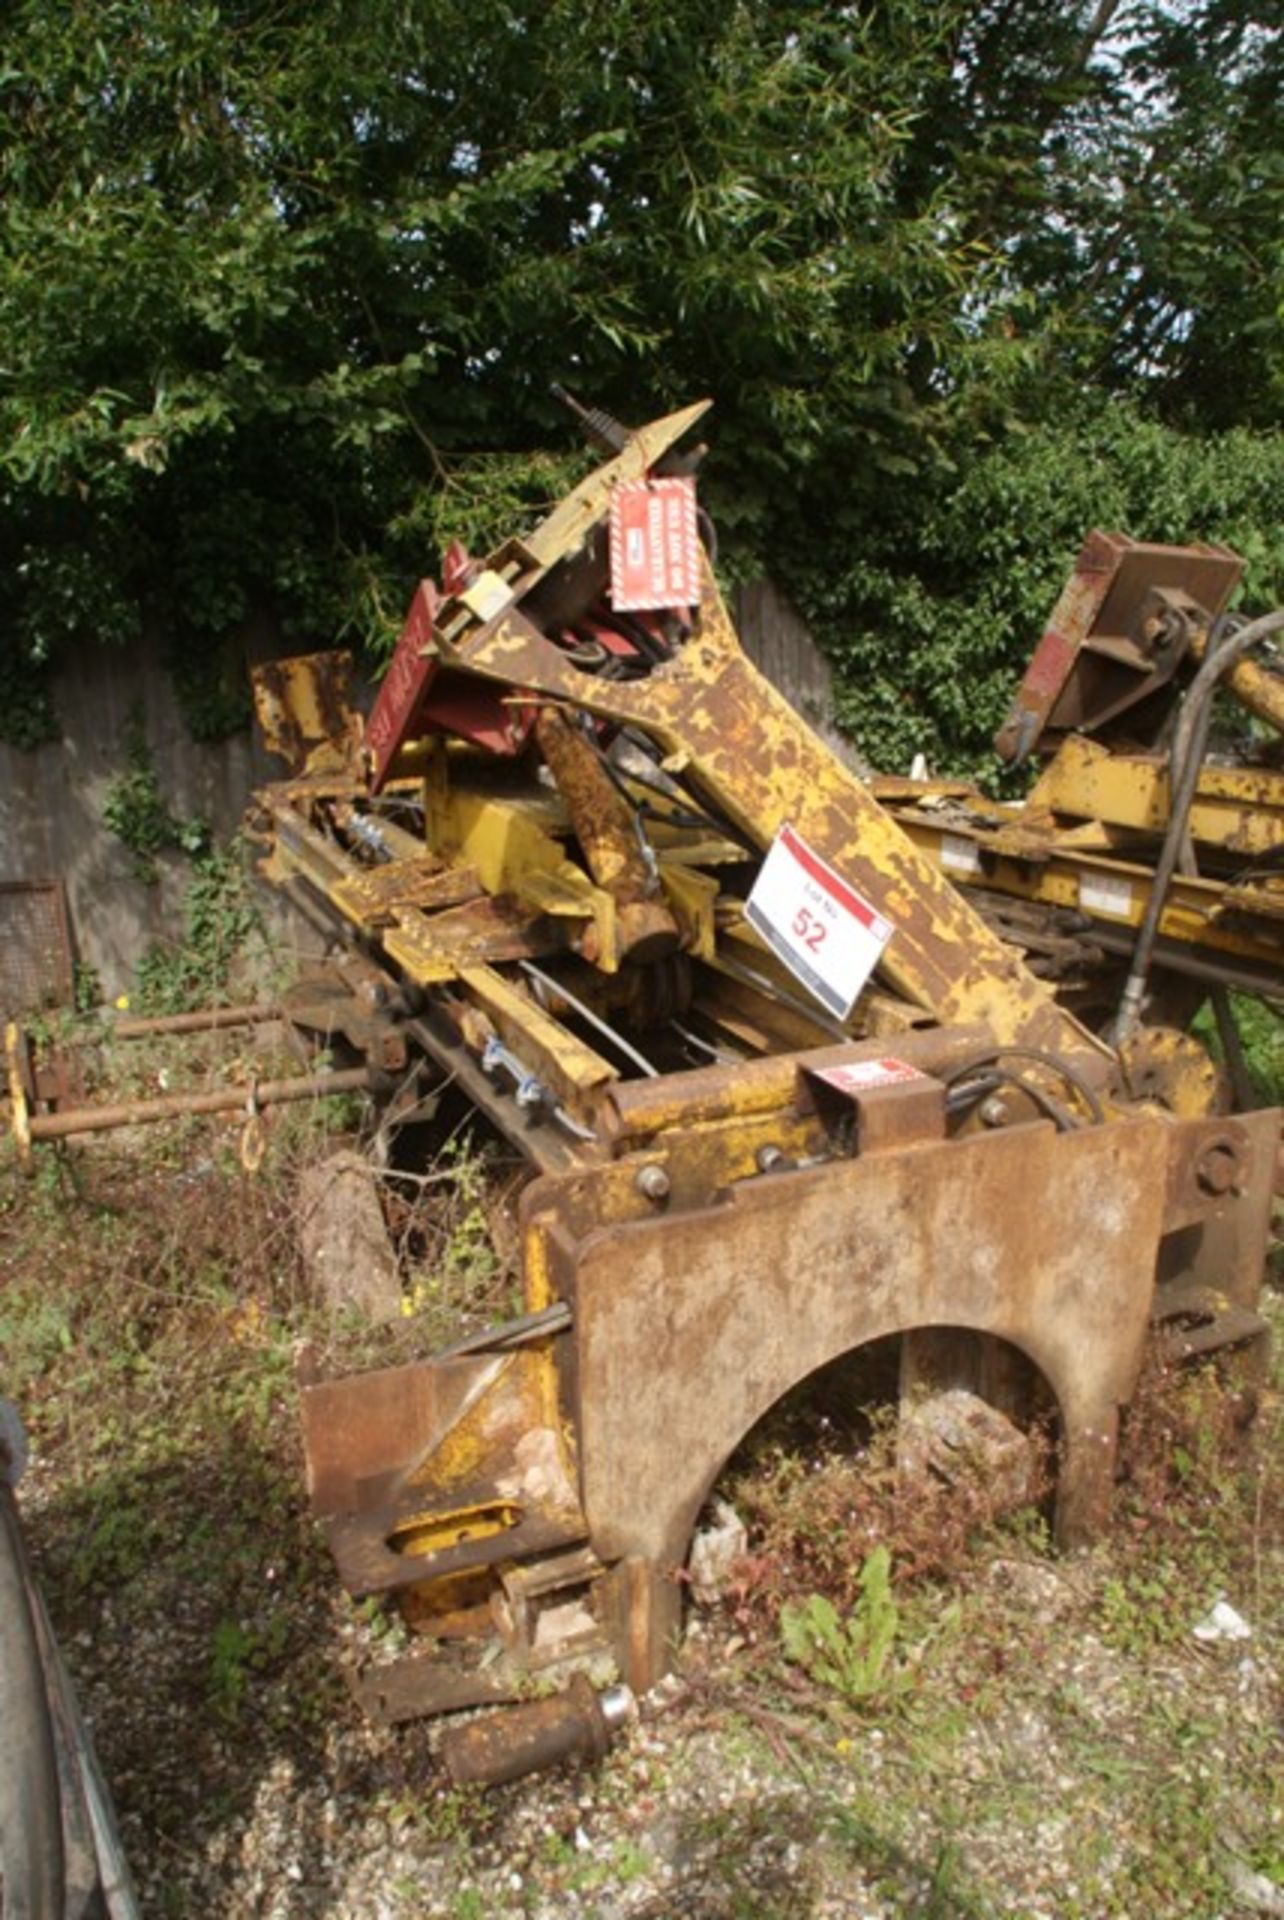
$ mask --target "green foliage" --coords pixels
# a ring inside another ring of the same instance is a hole
[[[215,1712],[224,1720],[234,1721],[240,1718],[255,1678],[280,1659],[286,1648],[289,1635],[288,1624],[283,1616],[275,1615],[262,1624],[257,1622],[248,1626],[235,1618],[223,1617],[217,1623],[213,1633],[209,1673],[209,1692]]]
[[[911,1675],[896,1659],[900,1617],[891,1586],[889,1549],[880,1545],[867,1554],[859,1579],[860,1596],[845,1622],[827,1597],[817,1594],[798,1604],[788,1603],[781,1609],[780,1628],[785,1656],[803,1667],[815,1681],[834,1689],[852,1704],[863,1705],[901,1693],[910,1683]]]
[[[253,938],[265,939],[261,915],[254,899],[242,841],[235,837],[223,846],[209,846],[198,857],[184,899],[182,938],[177,942],[153,945],[137,969],[139,1006],[147,1014],[173,1013],[217,1002],[226,996],[232,964]]]
[[[184,820],[173,813],[163,795],[146,735],[143,708],[135,703],[127,722],[125,733],[125,770],[112,781],[103,800],[103,823],[132,853],[134,876],[146,884],[154,884],[159,880],[158,853],[172,849],[194,854],[201,852],[208,842],[208,829],[200,820]]]
[[[511,1275],[500,1258],[494,1238],[495,1176],[492,1160],[469,1135],[460,1132],[446,1141],[409,1217],[401,1245],[409,1259],[409,1280],[404,1312],[417,1318],[423,1336],[445,1340],[465,1320],[479,1323],[520,1311],[519,1299],[514,1296]]]
[[[168,666],[189,736],[195,741],[209,743],[221,741],[249,726],[252,710],[249,676],[243,651],[207,642],[202,647],[172,647]]]
[[[77,960],[74,965],[73,984],[73,1010],[78,1015],[89,1015],[101,1006],[103,1001],[103,989],[100,975],[92,964],[83,960]]]
[[[1260,511],[1258,543],[1276,540],[1266,475],[1284,400],[1282,45],[1269,10],[1198,0],[1186,6],[967,0],[826,8],[791,0],[640,0],[626,9],[566,0],[308,0],[191,6],[136,0],[57,10],[19,0],[6,15],[0,203],[0,732],[28,746],[55,733],[42,671],[90,640],[132,645],[147,617],[172,634],[179,695],[198,738],[218,738],[246,714],[233,663],[248,623],[265,613],[303,642],[355,642],[386,655],[412,587],[456,531],[483,546],[559,492],[581,456],[546,387],[558,377],[630,420],[706,391],[719,407],[704,488],[732,570],[783,569],[836,653],[845,719],[884,765],[924,746],[953,765],[972,761],[1072,547],[1094,519],[1216,537]],[[1155,420],[1194,436],[1249,425],[1267,437],[1211,444],[1165,434]],[[975,551],[983,534],[1016,542],[1015,574]],[[1122,481],[1098,504],[1103,467],[1118,455]],[[1232,466],[1258,471],[1260,500]]]
[[[903,772],[919,750],[942,772],[995,769],[990,743],[1085,535],[1094,525],[1160,541],[1216,540],[1231,545],[1248,562],[1240,604],[1255,611],[1284,599],[1284,438],[1238,431],[1202,438],[1177,432],[1119,404],[1078,410],[1042,427],[1006,433],[976,450],[958,446],[956,461],[940,460],[913,500],[875,526],[858,527],[850,514],[839,523],[827,571],[815,545],[795,548],[787,570],[789,584],[837,668],[837,715],[876,768]]]
[[[1231,995],[1231,1013],[1238,1031],[1246,1065],[1259,1105],[1284,1105],[1284,1014],[1272,1003],[1246,995]],[[1205,1006],[1194,1024],[1193,1030],[1218,1060],[1224,1059],[1224,1051],[1211,1007]]]

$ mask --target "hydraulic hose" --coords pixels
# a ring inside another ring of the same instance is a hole
[[[1254,646],[1284,627],[1283,609],[1258,618],[1212,646],[1191,683],[1176,726],[1170,757],[1170,819],[1156,867],[1146,911],[1140,928],[1111,1036],[1116,1049],[1126,1042],[1137,1025],[1167,893],[1180,856],[1203,757],[1213,695],[1225,674]]]

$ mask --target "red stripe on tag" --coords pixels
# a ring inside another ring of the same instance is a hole
[[[781,826],[779,839],[813,880],[823,887],[841,906],[869,930],[887,924],[883,916],[857,894],[830,868],[803,843],[788,824]]]

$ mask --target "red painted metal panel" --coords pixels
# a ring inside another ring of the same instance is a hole
[[[424,695],[436,671],[436,660],[424,657],[424,649],[431,641],[439,595],[433,581],[423,580],[416,590],[409,613],[366,727],[366,744],[372,757],[371,789],[377,794],[388,779],[397,752],[411,733]]]

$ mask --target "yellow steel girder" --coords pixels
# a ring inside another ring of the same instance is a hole
[[[1166,756],[1118,754],[1078,734],[1065,738],[1027,798],[1023,812],[1032,816],[1050,813],[1161,836],[1170,818],[1170,783]],[[1274,768],[1203,766],[1189,815],[1189,833],[1195,842],[1246,857],[1258,857],[1276,852],[1284,845],[1284,772]]]
[[[608,681],[585,674],[514,608],[446,653],[454,663],[483,676],[580,705],[594,713],[642,728],[731,821],[765,849],[786,822],[893,922],[896,930],[881,963],[889,984],[944,1022],[983,1020],[1001,1042],[1103,1052],[1100,1044],[1055,1003],[1047,990],[896,825],[854,774],[840,764],[743,653],[707,562],[697,632],[675,657],[638,682]]]

